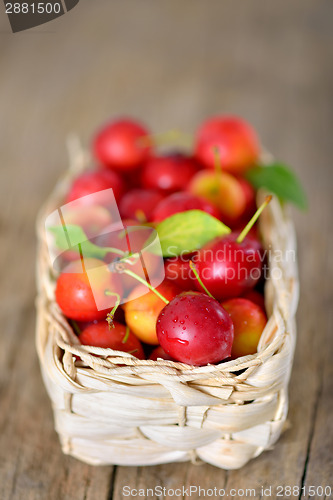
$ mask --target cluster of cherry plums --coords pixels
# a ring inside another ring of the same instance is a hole
[[[120,279],[116,272],[103,273],[99,285],[107,294],[120,298],[121,306],[101,310],[96,304],[82,260],[78,252],[73,249],[67,253],[65,265],[58,276],[55,293],[57,303],[77,334],[81,344],[102,347],[130,353],[140,359],[177,361],[198,366],[219,362],[255,353],[263,330],[267,321],[263,295],[263,253],[255,222],[268,200],[257,211],[255,199],[256,191],[245,178],[246,172],[258,163],[260,150],[256,134],[250,125],[238,117],[218,116],[204,122],[196,133],[192,154],[175,151],[164,153],[158,152],[154,136],[140,123],[132,119],[119,119],[107,124],[95,136],[92,148],[96,166],[79,175],[73,182],[67,194],[66,203],[82,199],[82,203],[72,218],[72,223],[81,226],[88,237],[92,225],[95,232],[109,225],[111,216],[108,207],[108,199],[102,197],[99,205],[89,204],[87,195],[112,188],[124,227],[141,225],[151,228],[176,214],[192,210],[200,210],[218,219],[231,229],[229,233],[215,238],[192,252],[164,258],[165,278],[155,289],[147,283],[133,281],[133,276]],[[95,256],[85,259],[85,266],[107,265],[108,254],[104,260]]]

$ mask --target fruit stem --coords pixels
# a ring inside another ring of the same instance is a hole
[[[218,147],[214,145],[213,150],[215,160],[214,163],[215,171],[217,179],[218,181],[222,176],[222,168],[221,159]]]
[[[108,290],[104,290],[106,291],[104,292],[106,296],[116,296],[116,302],[114,306],[111,311],[107,314],[106,319],[108,323],[109,327],[109,329],[114,328],[114,326],[113,322],[115,313],[120,304],[120,295],[116,292],[112,292]]]
[[[189,265],[191,269],[194,273],[196,278],[201,286],[204,290],[208,296],[215,299],[215,297],[211,294],[203,283],[199,275],[195,265],[192,261],[191,259],[189,262]]]
[[[122,343],[124,344],[126,343],[129,337],[130,329],[128,325],[126,325],[126,329],[124,337],[123,336]]]
[[[270,196],[266,196],[265,200],[257,210],[256,212],[241,232],[236,240],[237,243],[241,243],[247,235],[250,230],[259,217],[262,212],[265,208],[270,202],[272,198],[271,194]]]
[[[73,320],[70,321],[72,322],[70,322],[73,329],[76,334],[79,335],[81,334],[81,330],[77,322]]]
[[[141,209],[137,209],[135,213],[135,216],[139,223],[143,223],[147,222],[147,218],[143,210]]]
[[[144,285],[162,300],[165,304],[169,304],[169,300],[168,300],[162,295],[151,285],[145,280],[136,274],[132,271],[127,269],[124,269],[122,272],[132,277]]]
[[[181,131],[174,129],[173,129],[157,134],[153,134],[147,135],[138,139],[140,144],[145,147],[154,145],[158,147],[159,146],[172,145],[176,143],[178,145],[187,147],[191,147],[192,143],[192,139],[190,135],[186,134]]]
[[[119,249],[112,247],[98,247],[100,248],[106,252],[109,253],[114,253],[120,256],[123,256],[126,252],[123,251]]]

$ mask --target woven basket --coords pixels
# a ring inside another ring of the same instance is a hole
[[[85,156],[78,150],[72,152],[71,167],[63,179],[59,182],[39,216],[37,224],[38,236],[37,274],[38,292],[37,305],[38,315],[36,341],[43,379],[53,405],[55,424],[64,452],[90,464],[149,465],[190,460],[194,463],[206,462],[225,469],[237,469],[272,446],[278,439],[285,425],[288,405],[287,388],[292,365],[296,334],[294,318],[298,300],[298,282],[295,258],[295,236],[293,226],[276,198],[261,215],[260,222],[264,245],[269,251],[269,275],[265,287],[265,301],[269,319],[258,346],[258,353],[215,365],[196,367],[170,361],[138,360],[130,354],[102,348],[82,346],[54,300],[55,277],[46,246],[44,224],[46,216],[62,204],[72,178],[86,165]],[[74,361],[77,354],[82,361]]]

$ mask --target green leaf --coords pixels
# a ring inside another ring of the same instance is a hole
[[[175,214],[169,217],[158,224],[156,228],[160,241],[163,257],[169,257],[179,255],[183,252],[191,252],[200,248],[208,242],[218,236],[222,236],[232,231],[220,221],[214,217],[200,210],[190,210],[185,212]]]
[[[55,238],[55,245],[62,250],[67,250],[71,249],[80,253],[79,244],[81,247],[82,255],[87,258],[92,257],[103,259],[107,253],[112,252],[120,255],[124,255],[124,252],[118,249],[107,247],[101,247],[96,245],[87,239],[87,237],[84,231],[80,226],[67,224],[69,225],[61,226],[63,225],[49,227],[48,230],[54,234]]]
[[[256,166],[247,172],[246,177],[251,184],[256,188],[260,188],[263,187],[275,194],[282,200],[292,202],[300,208],[305,210],[307,207],[307,197],[297,177],[289,167],[283,164],[278,163],[274,163],[266,166]]]
[[[55,238],[55,244],[59,249],[66,250],[70,247],[72,247],[88,239],[84,231],[80,226],[76,225],[72,225],[68,224],[69,225],[61,225],[49,227],[48,230],[54,234]]]

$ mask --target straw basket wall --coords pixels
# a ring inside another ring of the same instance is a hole
[[[55,276],[49,259],[44,232],[45,217],[63,203],[63,197],[72,178],[84,165],[84,157],[77,151],[72,158],[70,170],[58,184],[39,216],[37,225],[38,231],[37,279],[38,287],[37,310],[38,315],[36,341],[43,379],[53,405],[55,425],[64,452],[90,464],[149,465],[190,460],[194,463],[207,462],[223,469],[237,469],[267,449],[271,449],[285,426],[288,404],[287,388],[292,364],[296,334],[294,318],[298,300],[297,266],[295,260],[295,238],[293,226],[275,198],[261,216],[261,230],[265,247],[269,249],[270,276],[266,283],[265,298],[269,319],[260,341],[257,354],[214,365],[196,367],[169,361],[141,361],[128,354],[111,350],[82,346],[54,301]],[[74,355],[79,355],[82,361],[75,361]]]

